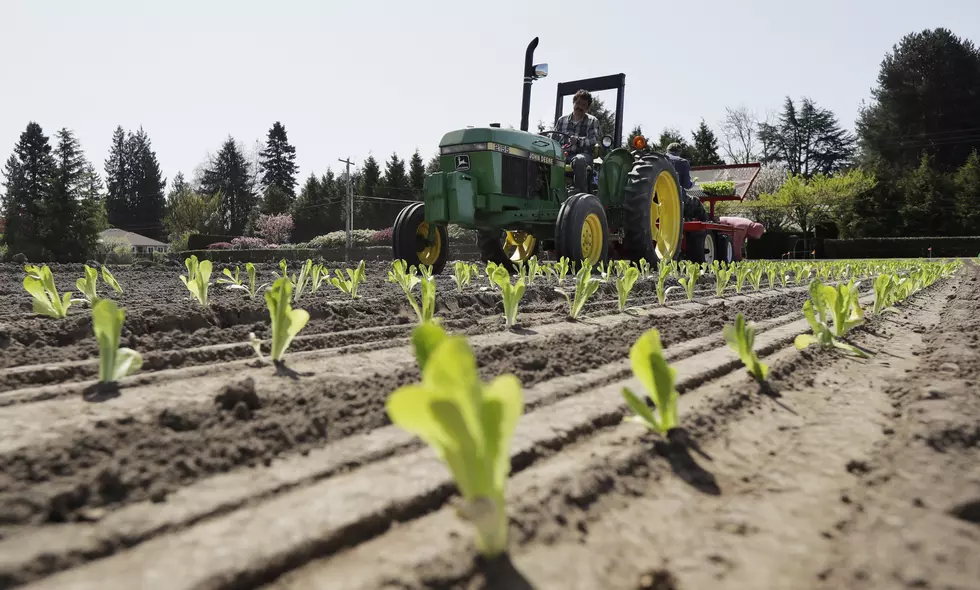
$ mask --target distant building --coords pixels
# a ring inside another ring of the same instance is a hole
[[[129,245],[134,253],[168,252],[170,248],[168,244],[134,233],[119,229],[111,228],[100,233],[100,241],[108,241],[121,244],[125,243]]]

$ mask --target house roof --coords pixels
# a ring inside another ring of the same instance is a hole
[[[102,240],[110,239],[127,241],[131,246],[144,247],[156,247],[167,246],[167,244],[138,234],[115,228],[111,228],[101,232],[100,236]]]

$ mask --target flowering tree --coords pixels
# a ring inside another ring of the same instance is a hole
[[[257,222],[258,233],[262,238],[271,243],[288,243],[294,226],[292,216],[288,214],[276,214],[272,215],[260,215]]]

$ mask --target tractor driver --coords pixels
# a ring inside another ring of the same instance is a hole
[[[592,95],[587,90],[579,90],[573,97],[573,110],[572,114],[560,117],[556,123],[554,129],[566,135],[570,143],[567,152],[573,171],[575,189],[580,192],[588,192],[587,167],[592,164],[594,146],[598,143],[599,126],[598,119],[588,113],[593,101]]]
[[[681,190],[681,200],[685,218],[700,221],[708,221],[709,217],[699,198],[687,194],[687,190],[693,188],[694,184],[691,175],[691,167],[689,161],[681,156],[682,148],[680,143],[674,142],[667,146],[667,156],[677,174]]]

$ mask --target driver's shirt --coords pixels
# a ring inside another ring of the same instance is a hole
[[[570,153],[583,153],[589,156],[592,156],[592,147],[598,144],[599,128],[599,123],[597,118],[587,113],[585,117],[577,122],[572,119],[572,115],[566,115],[561,117],[557,122],[554,129],[559,132],[585,138],[584,145],[580,145],[570,150]]]

